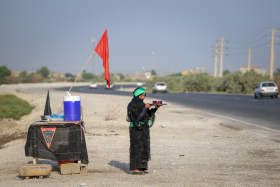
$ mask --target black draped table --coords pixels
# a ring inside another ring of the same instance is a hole
[[[88,157],[86,143],[83,128],[84,130],[83,122],[44,122],[40,121],[34,123],[29,126],[28,132],[27,139],[25,147],[25,155],[35,158],[47,159],[56,161],[60,162],[67,161],[78,161],[79,163],[88,164]]]

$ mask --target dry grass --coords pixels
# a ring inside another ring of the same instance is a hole
[[[120,101],[121,100],[115,99],[111,99],[107,104],[105,108],[105,121],[111,120],[115,120],[118,116],[121,110]]]
[[[18,130],[11,133],[5,134],[0,135],[0,149],[3,148],[3,145],[12,141],[23,138],[26,138],[27,134],[27,132],[21,132]]]
[[[18,129],[22,126],[17,123],[16,124],[15,120],[19,120],[22,116],[30,114],[35,107],[30,105],[27,101],[21,99],[14,95],[10,94],[5,94],[7,95],[0,95],[0,145],[0,149],[3,148],[3,145],[14,140],[20,139],[22,138],[26,138],[27,132],[24,132]]]
[[[2,124],[2,129],[5,130],[1,132],[0,135],[0,149],[3,148],[3,145],[12,141],[23,138],[26,138],[27,134],[27,132],[21,132],[23,131],[19,130],[19,126],[17,126],[13,123],[5,123],[7,124]],[[5,125],[4,129],[3,126],[3,125]]]

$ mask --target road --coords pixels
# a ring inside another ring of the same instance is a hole
[[[227,118],[231,118],[234,120],[243,122],[245,126],[245,124],[251,124],[268,128],[276,130],[280,130],[280,99],[263,98],[261,99],[254,99],[253,96],[246,95],[228,94],[219,94],[197,93],[173,93],[161,94],[163,93],[153,94],[152,93],[147,96],[168,102],[172,102],[196,109],[209,113],[223,117]],[[98,87],[98,89],[91,89],[87,86],[73,87],[71,91],[80,92],[98,94],[112,94],[117,95],[132,96],[131,92],[120,91],[114,90],[105,90],[103,85]],[[135,85],[127,84],[125,85],[116,85],[114,89],[125,88],[131,88],[136,87]],[[59,90],[67,91],[70,88],[66,87],[64,88],[59,88]]]

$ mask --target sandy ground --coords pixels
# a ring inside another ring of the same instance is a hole
[[[53,171],[49,177],[44,179],[21,179],[16,170],[19,165],[23,165],[32,161],[32,157],[25,157],[24,148],[26,139],[20,139],[6,144],[0,151],[0,186],[78,186],[82,183],[88,186],[280,186],[280,166],[279,161],[280,153],[279,149],[280,137],[278,132],[261,129],[214,116],[204,111],[198,111],[191,108],[170,103],[166,106],[160,108],[156,115],[156,121],[151,130],[151,145],[152,159],[149,163],[149,174],[139,176],[131,175],[129,169],[129,137],[128,124],[125,120],[126,108],[132,97],[97,95],[71,92],[72,94],[81,96],[83,110],[86,127],[86,141],[89,158],[88,173],[84,175],[60,175],[57,171]],[[31,123],[40,119],[44,109],[47,88],[71,85],[67,83],[54,83],[52,84],[34,84],[0,85],[0,94],[12,93],[36,106],[31,114],[23,117],[17,121],[10,119],[0,119],[1,133],[6,133],[10,130],[17,128],[26,132]],[[57,111],[66,93],[51,90],[50,95],[52,111]],[[115,120],[105,121],[105,109],[112,106],[119,105],[121,111]],[[56,162],[47,160],[40,160],[40,163],[58,164]],[[87,85],[87,83],[80,83],[76,85]],[[146,98],[146,102],[154,99]]]

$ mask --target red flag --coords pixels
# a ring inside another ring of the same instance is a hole
[[[105,80],[107,80],[107,84],[110,89],[110,83],[109,66],[109,51],[108,44],[107,27],[103,35],[100,40],[95,49],[96,53],[103,59],[103,66],[105,69]]]

